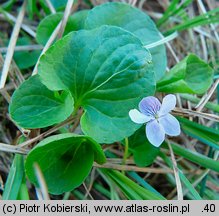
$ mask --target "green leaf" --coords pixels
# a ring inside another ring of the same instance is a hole
[[[180,167],[179,168],[178,166],[179,176],[181,180],[184,184],[186,187],[190,192],[191,193],[195,200],[202,200],[201,196],[199,194],[196,190],[193,185],[186,177],[183,173],[183,172]],[[173,166],[172,160],[168,157],[162,152],[160,152],[160,155],[162,159],[166,162],[168,166],[172,169],[174,165]]]
[[[170,34],[175,31],[181,31],[185,30],[199,26],[211,24],[216,23],[218,23],[219,15],[219,9],[217,6],[217,8],[210,10],[207,12],[200,15],[193,17],[195,18],[190,18],[183,21],[169,29],[163,34],[167,35]]]
[[[59,9],[57,10],[62,9],[66,6],[68,0],[50,0],[55,9]]]
[[[62,121],[69,117],[73,110],[73,100],[71,96],[68,92],[64,91],[59,94],[58,92],[53,92],[46,88],[40,81],[38,75],[35,75],[24,82],[14,93],[12,97],[11,103],[9,107],[9,111],[12,119],[20,126],[26,128],[40,128],[49,126]]]
[[[53,32],[61,20],[63,16],[63,13],[59,12],[59,13],[49,15],[41,21],[37,29],[36,36],[37,42],[41,44],[45,45]],[[76,13],[72,16],[70,16],[66,25],[65,30],[63,35],[65,35],[72,31],[77,31],[83,28],[84,26],[84,22],[87,15],[88,10],[83,10]]]
[[[147,45],[158,41],[162,39],[161,35],[154,22],[150,18],[147,14],[138,9],[133,7],[128,4],[115,2],[113,3],[109,3],[103,4],[94,8],[88,13],[87,18],[85,22],[85,29],[92,29],[104,25],[111,25],[120,27],[132,33],[140,39],[144,45]],[[167,61],[166,58],[166,52],[164,44],[156,47],[149,49],[152,55],[152,56],[156,78],[157,81],[163,76],[166,70]]]
[[[130,137],[129,138],[129,146],[132,153],[133,151],[134,159],[135,163],[139,166],[147,166],[151,165],[156,158],[159,153],[159,148],[155,147],[149,143],[149,142],[146,137],[145,130],[145,125],[138,130]]]
[[[15,155],[12,165],[10,169],[9,175],[8,175],[3,194],[3,200],[16,200],[18,196],[19,191],[22,183],[22,181],[24,174],[24,159],[22,155]]]
[[[196,97],[196,96],[189,94],[180,94],[180,97],[189,101],[193,103],[195,104],[193,105],[197,105],[200,101],[201,99]],[[218,113],[219,113],[219,104],[218,104],[211,102],[207,102],[205,105],[206,108]]]
[[[29,194],[28,191],[27,183],[25,182],[27,182],[26,177],[26,175],[24,175],[22,181],[18,195],[17,200],[30,200]]]
[[[27,0],[27,10],[29,15],[29,19],[33,20],[33,18],[35,14],[39,15],[39,12],[37,6],[37,1],[35,0]]]
[[[148,183],[147,182],[144,178],[145,177],[142,177],[135,172],[134,171],[130,171],[129,173],[128,171],[128,175],[138,183],[146,189],[147,189],[152,192],[156,194],[162,198],[164,197],[153,187]]]
[[[206,92],[207,90],[211,85],[213,81],[213,69],[206,63],[195,55],[193,54],[189,54],[185,59],[180,62],[169,71],[164,78],[159,81],[157,85],[157,91],[161,92],[172,93],[183,93],[202,94]]]
[[[25,170],[28,177],[30,181],[36,185],[38,185],[33,166],[36,162],[38,164],[41,170],[46,181],[48,187],[48,191],[53,194],[60,194],[64,192],[70,191],[74,189],[80,185],[85,179],[89,173],[92,167],[94,159],[99,164],[105,163],[105,157],[100,145],[90,138],[89,137],[72,134],[62,134],[49,137],[40,142],[36,147],[31,150],[27,157],[25,164]]]
[[[4,10],[9,11],[11,11],[12,6],[16,3],[16,0],[9,0],[1,4],[1,6]]]
[[[79,107],[83,107],[85,111],[80,122],[84,133],[99,142],[111,143],[115,141],[121,140],[133,134],[139,126],[133,123],[130,119],[128,114],[129,110],[135,107],[143,97],[154,94],[155,85],[154,74],[152,67],[151,56],[147,49],[143,47],[141,41],[132,34],[120,28],[111,26],[104,26],[91,30],[82,30],[70,33],[65,37],[57,42],[41,57],[39,67],[39,74],[43,83],[50,89],[54,91],[63,90],[67,90],[71,92],[75,102],[75,110]]]
[[[173,143],[171,143],[171,145],[173,149],[174,153],[187,159],[199,165],[209,169],[213,170],[217,172],[219,172],[219,163],[216,161],[197,152],[192,151],[181,146]],[[164,145],[163,147],[165,147]]]
[[[184,118],[178,118],[181,124],[183,131],[190,136],[197,139],[202,142],[218,150],[219,150],[219,130],[207,127],[194,122],[188,120]]]
[[[124,175],[120,172],[115,170],[111,170],[101,169],[101,173],[102,171],[105,175],[109,176],[124,193],[127,197],[128,199],[133,200],[165,200],[165,198],[163,196],[159,195],[158,194],[147,189],[142,187]]]
[[[174,17],[176,19],[184,20],[188,20],[188,14],[187,14],[185,9],[187,8],[189,4],[191,4],[193,0],[185,0],[184,2],[180,2],[180,0],[174,0],[172,1],[171,1],[168,7],[163,14],[163,16],[158,20],[157,25],[158,26],[160,26],[166,24],[166,21],[172,17]]]

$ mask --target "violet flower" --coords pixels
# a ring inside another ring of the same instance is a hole
[[[166,95],[163,99],[162,106],[158,99],[152,96],[149,96],[142,99],[139,104],[139,108],[140,112],[136,109],[133,109],[129,111],[129,115],[132,121],[139,124],[147,123],[146,128],[146,135],[150,143],[155,146],[158,147],[161,145],[165,138],[165,134],[172,136],[178,136],[180,133],[180,125],[178,121],[173,115],[169,114],[169,112],[175,108],[176,104],[176,99],[175,95],[169,94],[170,95]]]

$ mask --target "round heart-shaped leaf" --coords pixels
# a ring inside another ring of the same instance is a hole
[[[43,83],[50,89],[54,91],[63,90],[70,91],[75,101],[75,110],[79,107],[83,107],[85,111],[82,117],[81,124],[83,132],[87,135],[90,136],[99,142],[112,143],[132,134],[139,126],[133,123],[130,119],[128,114],[129,110],[136,106],[142,97],[153,94],[155,89],[155,82],[154,73],[152,67],[151,55],[146,48],[144,48],[140,40],[132,34],[118,27],[110,26],[102,26],[102,27],[90,30],[81,30],[77,32],[73,32],[57,42],[41,58],[39,66],[39,74]]]
[[[36,76],[31,77],[27,80],[14,92],[9,108],[10,116],[16,123],[22,127],[31,129],[32,128],[40,128],[52,125],[60,122],[64,120],[72,114],[73,110],[73,106],[74,102],[72,96],[68,92],[64,91],[62,93],[54,92],[48,89],[40,80],[38,75],[34,75]]]
[[[38,185],[38,181],[35,174],[34,163],[38,164],[42,172],[48,187],[48,191],[53,194],[60,194],[64,192],[70,191],[77,187],[82,183],[89,173],[92,167],[94,160],[101,164],[105,162],[105,157],[100,145],[90,138],[85,136],[81,136],[73,134],[62,134],[49,137],[40,142],[37,146],[30,151],[25,162],[25,167],[26,173],[30,181],[36,185]]]
[[[53,32],[61,20],[63,16],[63,13],[59,12],[59,13],[52,14],[46,17],[42,20],[37,28],[36,37],[38,43],[45,45]],[[64,35],[65,35],[72,31],[77,31],[83,28],[84,26],[85,19],[87,15],[88,11],[87,10],[83,10],[73,14],[73,16],[70,16],[67,23],[65,28]]]
[[[116,2],[112,2],[114,3],[109,3],[103,4],[99,6],[94,7],[90,12],[89,10],[87,17],[85,21],[85,29],[91,29],[96,28],[103,25],[111,25],[120,27],[132,33],[140,39],[144,45],[147,45],[158,41],[162,39],[161,33],[160,33],[155,24],[147,14],[138,9],[131,6],[132,5]],[[167,62],[165,46],[160,44],[159,46],[155,47],[149,49],[152,55],[153,60],[156,79],[157,80],[164,76],[166,70]]]
[[[157,85],[157,91],[161,92],[172,93],[181,93],[200,94],[204,94],[212,84],[213,80],[214,70],[210,67],[208,63],[205,62],[197,56],[193,54],[189,54],[188,56],[172,68],[165,77],[160,80]]]

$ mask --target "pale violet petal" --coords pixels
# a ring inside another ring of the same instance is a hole
[[[129,111],[129,115],[132,121],[136,123],[141,124],[145,123],[153,119],[153,117],[149,116],[147,116],[143,114],[136,109],[133,109]]]
[[[164,128],[156,121],[158,120],[154,120],[147,123],[146,128],[146,135],[150,143],[156,147],[159,147],[161,145],[165,138],[165,133]]]
[[[168,113],[175,108],[176,104],[176,96],[172,94],[168,94],[170,95],[166,95],[163,99],[161,107],[159,113],[158,111],[159,115],[160,116],[164,115]]]
[[[180,125],[178,121],[174,116],[170,114],[166,114],[165,116],[159,118],[159,121],[160,123],[163,127],[166,134],[172,136],[178,136],[180,133]]]
[[[149,96],[144,98],[140,101],[139,106],[139,110],[144,114],[150,116],[155,116],[160,109],[161,105],[160,101],[156,98],[152,96]]]

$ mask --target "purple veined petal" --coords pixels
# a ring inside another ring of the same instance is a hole
[[[174,116],[170,114],[168,114],[164,115],[165,116],[159,118],[159,121],[160,123],[163,127],[166,134],[172,136],[178,136],[180,133],[180,125],[178,121]]]
[[[158,111],[159,116],[160,116],[164,115],[168,113],[175,108],[176,104],[176,96],[172,94],[168,94],[170,95],[166,95],[163,99],[161,107],[159,113]]]
[[[143,114],[136,109],[133,109],[129,111],[129,115],[132,121],[136,123],[141,124],[145,123],[153,119],[153,117],[149,116],[147,116]]]
[[[164,129],[161,124],[158,123],[157,120],[154,120],[152,121],[148,123],[147,122],[146,129],[146,135],[150,143],[156,147],[159,147],[161,145],[165,138],[165,133]]]
[[[144,114],[150,116],[155,116],[160,109],[161,105],[160,101],[156,98],[152,96],[149,96],[144,98],[140,101],[139,106],[139,110]]]

